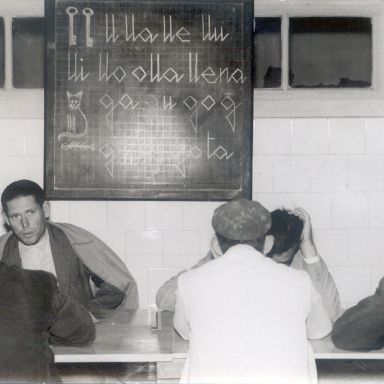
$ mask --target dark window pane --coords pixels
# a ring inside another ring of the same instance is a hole
[[[4,19],[0,17],[0,87],[2,88],[4,87],[5,71],[5,59],[4,40]]]
[[[359,88],[371,86],[372,58],[372,26],[370,18],[354,17],[310,17],[306,18],[290,18],[289,32],[289,64],[290,76],[289,83],[291,87],[300,88],[332,88],[355,87]]]
[[[44,88],[44,18],[14,18],[12,24],[13,46],[13,84],[15,88]]]
[[[255,80],[254,84],[255,88],[277,88],[281,86],[281,18],[272,17],[264,17],[260,18],[255,18],[255,35],[254,39],[255,49],[255,57],[254,66]]]

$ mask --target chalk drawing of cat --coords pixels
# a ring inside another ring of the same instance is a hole
[[[82,137],[86,135],[88,130],[88,123],[87,119],[85,115],[81,109],[81,100],[83,93],[83,91],[73,94],[68,91],[66,92],[68,103],[67,126],[66,131],[62,132],[58,134],[58,138],[59,142],[62,138],[78,138]]]

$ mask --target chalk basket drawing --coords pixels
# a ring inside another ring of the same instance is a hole
[[[148,1],[112,0],[46,0],[47,38],[47,72],[45,88],[45,185],[48,197],[54,199],[157,199],[224,200],[240,196],[251,197],[251,135],[253,96],[251,62],[253,4],[251,0]]]

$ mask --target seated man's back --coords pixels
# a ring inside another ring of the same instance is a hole
[[[224,204],[216,209],[212,221],[223,255],[204,265],[179,276],[175,310],[174,325],[182,337],[190,340],[190,347],[182,378],[185,383],[249,383],[276,384],[280,383],[307,384],[316,382],[316,368],[312,350],[307,338],[322,338],[331,331],[331,322],[307,273],[277,263],[263,254],[269,250],[273,242],[273,237],[267,234],[271,224],[270,213],[257,202],[241,199]]]
[[[55,381],[60,381],[55,372],[53,354],[49,346],[49,342],[70,345],[82,345],[91,342],[95,336],[95,328],[89,313],[83,306],[58,292],[56,280],[53,275],[43,271],[36,271],[22,270],[15,266],[8,266],[0,261],[0,338],[1,342],[0,357],[0,382],[18,382],[22,380],[30,382]]]
[[[190,351],[191,357],[187,371],[192,372],[192,377],[187,374],[187,382],[229,382],[253,383],[256,379],[263,383],[308,383],[316,372],[314,366],[308,366],[309,356],[311,350],[308,345],[305,323],[311,308],[311,285],[309,277],[302,271],[297,271],[274,262],[248,246],[240,245],[232,248],[221,257],[197,269],[180,276],[178,289],[190,316],[188,320],[192,329]]]

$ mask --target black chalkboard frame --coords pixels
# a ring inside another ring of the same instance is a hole
[[[44,160],[44,185],[47,197],[51,200],[180,200],[203,201],[219,201],[230,200],[237,197],[252,198],[252,145],[253,139],[252,135],[253,121],[253,37],[254,7],[253,0],[156,0],[155,3],[169,3],[174,1],[175,5],[182,3],[207,3],[219,5],[223,3],[243,4],[244,52],[244,72],[249,80],[244,84],[243,91],[244,97],[243,102],[244,108],[242,134],[242,142],[241,177],[241,185],[240,189],[225,190],[211,189],[189,190],[170,188],[154,190],[119,189],[67,188],[55,188],[55,176],[53,150],[54,140],[53,129],[55,124],[54,105],[56,63],[55,62],[56,36],[55,14],[56,0],[45,0],[46,34],[45,73],[45,97],[44,101],[45,111]],[[59,0],[72,4],[80,4],[83,0]],[[115,0],[99,0],[105,4]],[[143,0],[150,3],[154,1]],[[130,0],[125,0],[128,4]]]

